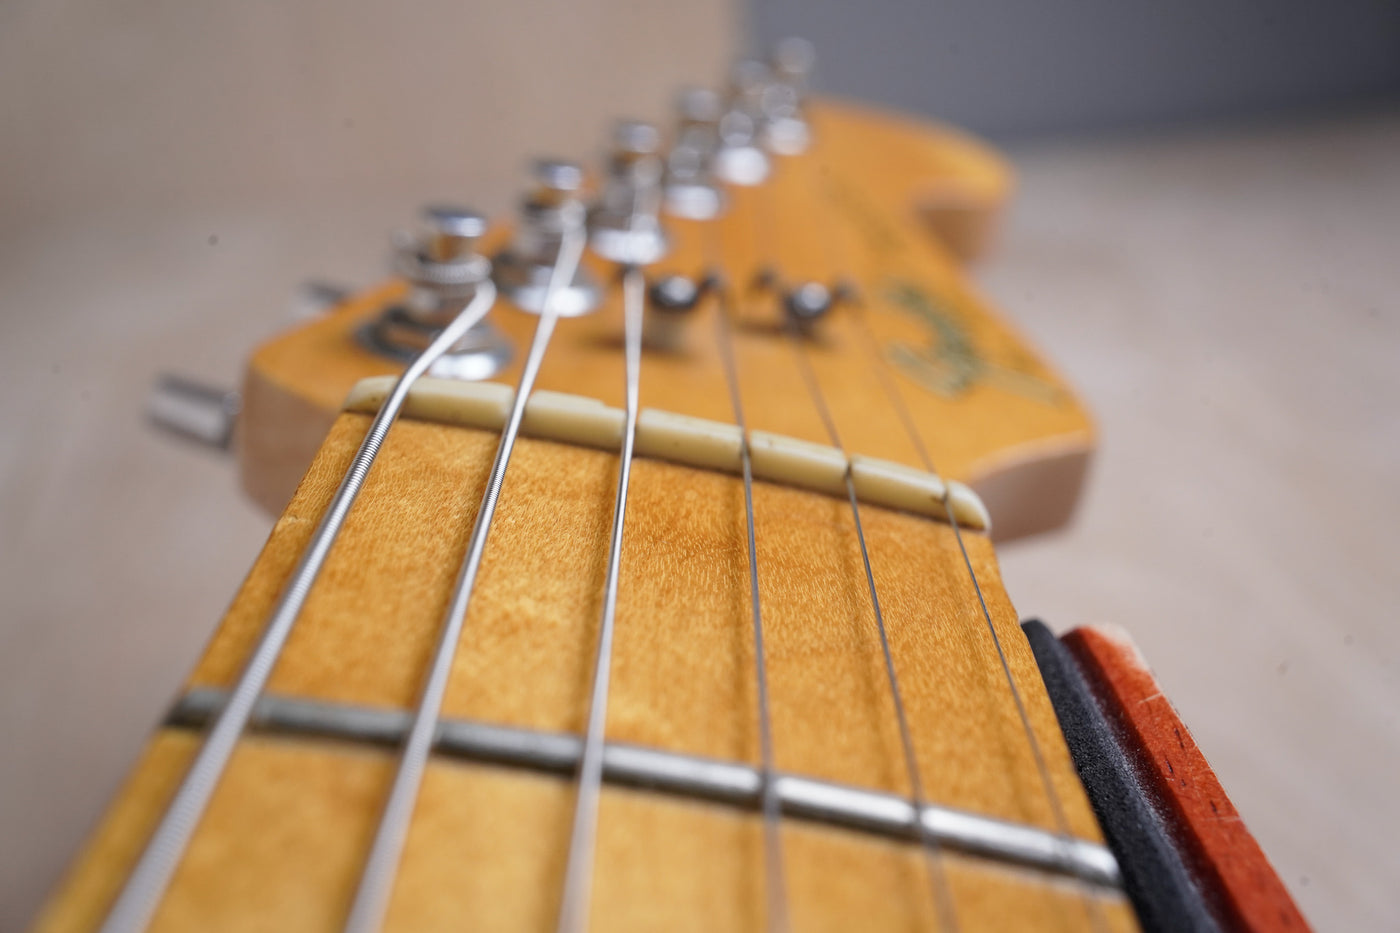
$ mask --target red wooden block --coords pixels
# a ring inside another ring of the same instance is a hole
[[[1146,788],[1151,795],[1182,855],[1218,916],[1233,930],[1275,933],[1301,933],[1310,929],[1280,878],[1247,828],[1193,739],[1134,646],[1124,635],[1093,628],[1078,628],[1061,637],[1075,657],[1110,720],[1118,730]]]

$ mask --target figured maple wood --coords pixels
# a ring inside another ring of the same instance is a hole
[[[755,189],[732,189],[728,212],[716,223],[671,222],[673,250],[657,269],[694,275],[718,265],[738,290],[736,344],[742,394],[750,427],[822,443],[830,442],[784,333],[776,294],[748,288],[758,269],[772,268],[783,282],[852,283],[860,301],[836,308],[821,325],[810,351],[842,440],[849,451],[925,467],[899,413],[906,405],[938,473],[973,485],[988,504],[999,539],[1051,528],[1067,519],[1080,488],[1094,436],[1088,416],[1069,388],[1007,321],[995,314],[967,283],[960,261],[980,251],[1011,183],[1008,170],[993,152],[954,132],[829,102],[812,108],[815,146],[803,156],[779,159],[771,181]],[[403,295],[392,282],[258,348],[248,363],[239,455],[245,488],[269,510],[280,511],[350,388],[363,377],[394,372],[399,366],[364,349],[354,340],[357,329]],[[725,422],[733,421],[716,339],[716,303],[711,300],[689,315],[679,351],[645,353],[641,383],[642,405]],[[539,387],[594,397],[621,405],[621,308],[615,287],[595,314],[561,324],[539,378]],[[523,354],[536,318],[503,304],[490,316]],[[614,272],[590,259],[593,274],[607,282]],[[495,378],[513,385],[519,360]],[[499,247],[505,232],[497,230],[485,248]]]
[[[279,929],[309,931],[338,929],[373,828],[374,815],[393,775],[390,753],[335,743],[257,737],[246,741],[152,924],[151,931]],[[558,904],[572,803],[572,790],[562,778],[460,762],[436,761],[429,765],[420,806],[429,815],[414,824],[385,926],[388,931],[480,930],[551,930]],[[603,789],[590,928],[609,931],[716,931],[764,929],[764,860],[760,820],[755,814],[631,790]],[[912,846],[794,822],[782,830],[793,930],[934,930],[936,922],[921,854]],[[171,729],[159,733],[68,882],[67,896],[50,905],[37,926],[44,932],[93,929],[122,879],[119,867],[129,862],[197,744],[193,734]],[[963,930],[1086,930],[1084,893],[1074,885],[976,859],[948,855],[944,865]],[[1099,891],[1091,897],[1111,931],[1133,931],[1130,909],[1120,894]]]
[[[640,459],[635,465],[623,559],[607,735],[617,740],[728,759],[757,761],[757,723],[741,481],[728,475]],[[272,677],[272,693],[403,709],[413,706],[476,508],[497,435],[473,429],[402,420],[392,431]],[[578,732],[584,721],[617,465],[615,454],[525,438],[518,441],[446,696],[445,716]],[[754,494],[776,764],[782,770],[905,794],[908,782],[848,502],[760,482]],[[329,742],[257,737],[245,738],[157,917],[157,927],[332,929],[342,918],[391,774],[393,753]],[[928,798],[959,808],[1054,829],[1057,825],[949,526],[873,506],[860,510]],[[392,929],[541,929],[550,923],[567,845],[570,784],[562,779],[478,765],[437,761],[430,769],[389,915]],[[756,815],[631,791],[608,790],[603,800],[594,907],[595,929],[762,929],[763,853]],[[917,847],[789,822],[782,832],[796,929],[917,929],[931,924],[928,883]],[[341,415],[189,681],[191,686],[224,686],[234,678],[370,419]],[[174,786],[195,740],[185,732],[163,731],[48,912],[43,930],[87,930],[106,908]],[[949,856],[947,865],[963,930],[1091,929],[1079,889],[1040,874]],[[968,533],[965,541],[1073,834],[1101,839],[985,537]],[[1115,929],[1133,929],[1120,898],[1102,904]]]

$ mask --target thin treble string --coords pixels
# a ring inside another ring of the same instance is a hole
[[[770,706],[767,678],[756,547],[751,453],[747,426],[743,410],[731,330],[732,296],[729,281],[715,271],[720,280],[717,297],[717,318],[718,340],[732,407],[741,435],[740,454],[744,485],[751,606],[759,716],[760,762],[762,781],[762,806],[767,876],[767,920],[770,933],[782,933],[789,929],[789,921],[781,837],[780,806],[774,761]],[[718,261],[720,230],[716,224],[711,242],[712,264]]]
[[[854,306],[857,329],[861,334],[868,353],[874,361],[873,369],[926,470],[940,479],[943,485],[942,504],[976,595],[983,619],[996,651],[1006,681],[1035,762],[1040,780],[1050,806],[1066,864],[1070,863],[1070,832],[1067,818],[1017,684],[1012,674],[1004,648],[994,625],[981,587],[964,541],[951,499],[951,488],[937,470],[901,390],[888,371],[886,360],[880,352],[878,342],[868,321],[863,303],[855,302]],[[1081,886],[1081,894],[1091,922],[1096,929],[1105,929],[1105,921],[1086,885]]]
[[[787,329],[794,345],[804,380],[817,408],[833,446],[840,450],[846,462],[843,478],[853,517],[900,732],[913,805],[915,829],[921,841],[940,928],[948,933],[956,933],[959,926],[951,891],[941,860],[941,847],[924,822],[926,800],[910,727],[884,620],[865,536],[849,458],[842,443],[799,332],[793,325]]]
[[[195,759],[102,926],[101,933],[135,933],[147,927],[224,772],[300,612],[394,422],[404,404],[413,383],[488,313],[496,296],[492,282],[483,281],[466,307],[400,376],[378,412],[270,616],[267,626]]]
[[[852,512],[896,715],[911,793],[914,827],[924,853],[931,894],[940,927],[947,933],[955,933],[959,928],[954,900],[943,868],[941,846],[923,821],[926,800],[910,727],[889,642],[865,537],[848,454],[845,449],[808,355],[804,339],[794,323],[789,322],[785,328],[794,348],[805,383],[832,445],[841,451],[846,462],[843,478]],[[758,236],[763,243],[770,244],[776,242],[767,226],[771,220],[765,211],[757,210],[756,222],[764,225]],[[771,286],[781,301],[782,281],[771,261],[766,264],[771,273]],[[786,161],[800,160],[809,166],[817,156],[809,152],[805,158],[795,157]],[[828,267],[835,269],[828,244]]]
[[[623,273],[623,298],[626,386],[626,423],[622,447],[597,652],[585,740],[582,755],[569,852],[557,928],[560,933],[581,933],[586,929],[601,784],[608,693],[626,509],[637,424],[645,279],[639,266],[629,265]]]
[[[346,922],[346,933],[374,933],[381,925],[437,728],[453,661],[506,472],[530,394],[559,316],[554,300],[560,289],[574,278],[585,245],[582,224],[568,226],[563,233],[556,261],[550,273],[536,330],[517,385],[511,411],[506,421],[471,534],[465,558],[450,602],[439,641],[400,763]]]

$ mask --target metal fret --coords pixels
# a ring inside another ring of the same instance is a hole
[[[1077,839],[1067,840],[1046,830],[926,802],[919,810],[921,830],[950,851],[1081,880],[1107,893],[1122,887],[1116,859],[1104,845]],[[750,765],[606,741],[601,750],[602,779],[613,785],[665,793],[741,809],[762,810],[767,782],[761,770]],[[777,774],[771,785],[782,816],[893,839],[920,841],[912,802],[901,796],[794,775]],[[453,719],[439,720],[435,754],[443,758],[521,768],[568,777],[575,773],[582,756],[583,740],[577,735]],[[265,695],[253,707],[249,726],[265,734],[355,742],[392,748],[400,745],[412,725],[412,712]],[[199,730],[214,720],[229,694],[223,690],[197,687],[184,696],[167,716],[166,726]]]

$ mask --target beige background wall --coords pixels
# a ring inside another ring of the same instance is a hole
[[[386,229],[407,219],[425,196],[456,196],[501,210],[517,187],[522,155],[552,151],[589,155],[612,115],[658,115],[676,83],[716,78],[735,38],[735,9],[684,3],[338,4],[11,2],[0,6],[0,370],[8,388],[0,424],[0,930],[21,927],[99,812],[203,643],[269,526],[237,492],[230,463],[146,431],[139,414],[153,373],[172,368],[232,384],[248,346],[288,323],[286,304],[298,280],[319,275],[364,285],[381,276]],[[1126,141],[1088,141],[1014,152],[1024,183],[999,257],[978,273],[991,293],[1074,377],[1099,415],[1105,440],[1080,520],[1069,533],[1007,550],[1005,575],[1018,606],[1057,625],[1112,621],[1130,628],[1287,882],[1319,929],[1386,930],[1400,914],[1393,855],[1400,814],[1391,789],[1400,767],[1400,649],[1394,564],[1400,515],[1400,305],[1400,113],[1300,125]]]

